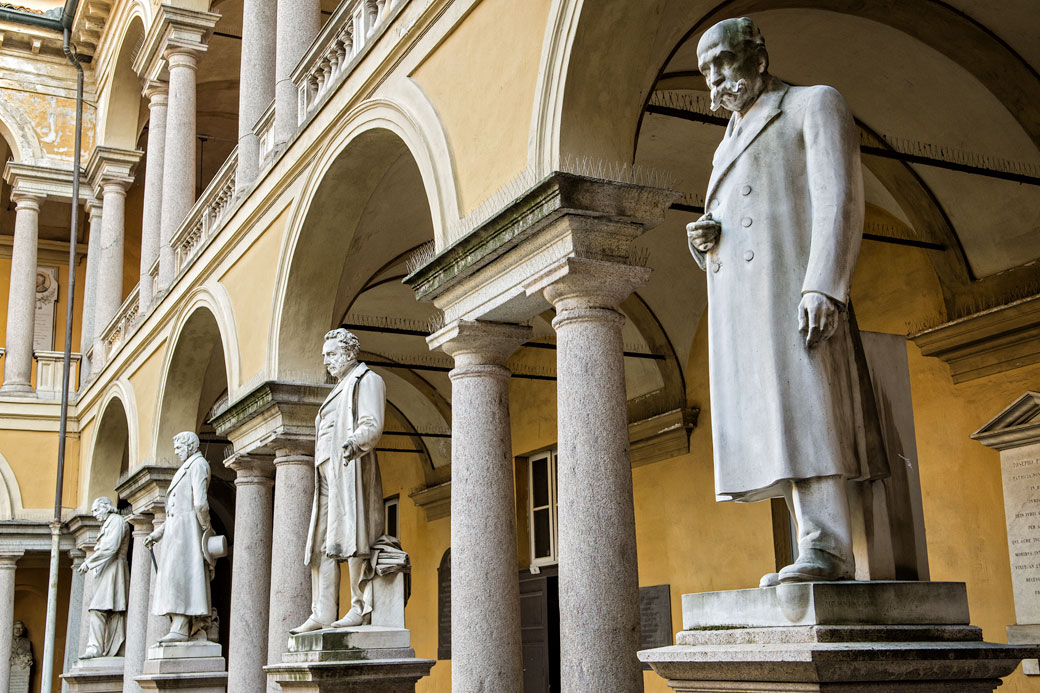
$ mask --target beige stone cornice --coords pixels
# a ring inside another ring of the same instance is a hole
[[[143,156],[143,152],[136,150],[127,150],[104,146],[95,146],[88,160],[86,170],[87,177],[94,189],[96,194],[100,196],[102,187],[106,184],[113,183],[121,183],[128,187],[133,183],[135,170],[138,163]]]
[[[69,254],[68,242],[39,239],[37,243],[37,259],[40,264],[46,264],[67,265]],[[0,235],[0,258],[8,259],[12,257],[13,235]],[[76,250],[77,263],[85,256],[87,251],[87,244],[78,242]]]
[[[4,178],[13,189],[13,194],[20,193],[40,195],[50,200],[72,202],[72,169],[21,163],[12,161],[7,162],[4,171]],[[81,177],[79,199],[85,201],[93,195],[85,177]]]
[[[150,465],[141,467],[120,478],[115,489],[120,499],[126,499],[131,505],[134,513],[151,513],[164,507],[165,493],[176,472],[176,467]]]
[[[170,48],[176,48],[204,52],[207,48],[207,43],[221,15],[215,13],[195,11],[168,4],[161,4],[157,10],[155,18],[145,38],[140,52],[134,62],[133,69],[144,80],[158,80],[162,78],[166,70],[165,56]]]

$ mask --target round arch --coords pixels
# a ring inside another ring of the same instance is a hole
[[[119,18],[120,23],[116,27],[117,47],[113,59],[114,63],[106,90],[105,105],[97,123],[98,144],[131,150],[136,148],[139,131],[142,93],[140,80],[133,68],[133,60],[145,33],[144,15],[138,3],[132,3],[127,12]]]
[[[19,519],[23,513],[22,499],[20,488],[16,477],[10,465],[1,453],[0,456],[0,521]]]
[[[88,508],[96,497],[106,496],[117,503],[115,488],[120,477],[138,464],[136,458],[138,435],[136,399],[130,381],[123,377],[110,385],[103,397],[99,408],[87,462],[82,468],[79,505]]]
[[[35,164],[44,158],[38,135],[28,117],[7,100],[3,98],[0,102],[0,135],[9,145],[14,161],[18,163]]]
[[[199,431],[199,404],[206,395],[218,396],[226,389],[226,397],[235,398],[239,381],[239,346],[230,299],[222,285],[214,280],[192,291],[174,321],[168,338],[162,366],[162,377],[156,402],[152,442],[152,457],[159,463],[174,464],[169,454],[159,454],[163,450],[170,452],[172,435],[184,430]]]

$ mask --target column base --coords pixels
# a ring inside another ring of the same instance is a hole
[[[64,682],[68,684],[68,692],[73,693],[122,693],[123,687],[124,657],[102,657],[78,660],[70,670],[61,676]]]
[[[6,383],[0,387],[0,396],[35,397],[36,393],[31,384],[25,383]]]
[[[288,652],[284,655],[282,663],[265,667],[269,681],[284,690],[314,693],[413,693],[418,679],[428,675],[435,661],[416,658],[410,646],[410,634],[407,629],[378,626],[360,626],[351,628],[321,630],[289,637]]]
[[[683,595],[683,630],[675,636],[677,645],[639,652],[639,659],[652,667],[676,691],[720,693],[724,691],[852,693],[969,693],[993,691],[1023,658],[1038,656],[1037,648],[983,642],[981,630],[969,624],[966,592],[963,583],[895,582],[794,583],[778,587]]]
[[[142,675],[134,679],[143,691],[190,691],[194,693],[226,693],[227,685],[226,663],[219,644],[207,641],[190,641],[181,643],[158,644],[148,648]]]

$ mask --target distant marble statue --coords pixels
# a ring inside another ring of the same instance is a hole
[[[762,578],[762,584],[851,579],[855,574],[846,480],[868,477],[868,442],[862,415],[863,368],[857,365],[858,333],[848,307],[850,285],[862,237],[864,198],[857,130],[851,112],[838,92],[827,86],[791,87],[770,74],[764,40],[750,18],[724,20],[704,32],[697,49],[699,66],[711,92],[712,107],[732,111],[726,133],[715,154],[706,197],[706,214],[687,226],[688,245],[698,265],[707,272],[711,409],[717,498],[748,502],[783,496],[797,521],[799,556],[793,564]]]
[[[316,419],[315,468],[315,491],[305,556],[312,578],[312,612],[308,619],[291,632],[302,633],[329,627],[351,627],[370,622],[373,608],[374,548],[383,532],[384,514],[381,478],[374,449],[384,430],[385,388],[382,378],[357,360],[360,348],[357,338],[345,329],[337,329],[324,334],[323,363],[337,383],[320,408]],[[347,561],[350,581],[351,606],[344,617],[338,620],[339,566],[340,561]]]
[[[34,662],[31,642],[27,634],[27,629],[22,621],[18,620],[13,622],[12,633],[12,643],[10,659],[10,675],[8,693],[28,693],[31,672]]]
[[[211,625],[211,607],[210,584],[216,559],[226,555],[226,539],[222,536],[214,536],[211,525],[208,498],[210,475],[209,463],[199,451],[199,437],[191,431],[176,434],[173,438],[175,455],[183,462],[174,475],[166,494],[166,522],[146,537],[146,547],[162,541],[152,602],[152,614],[171,617],[171,630],[158,642],[168,643],[207,639],[207,632]]]
[[[78,571],[85,575],[90,569],[95,571],[94,593],[89,604],[88,643],[80,659],[117,656],[124,642],[129,574],[127,556],[130,533],[128,524],[118,512],[110,499],[106,497],[99,497],[92,503],[92,513],[102,525],[92,554],[79,566]]]

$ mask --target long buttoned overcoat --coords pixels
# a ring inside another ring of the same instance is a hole
[[[707,254],[690,247],[696,261],[707,272],[710,393],[716,488],[719,500],[756,500],[781,495],[778,482],[839,474],[849,478],[868,477],[858,372],[847,311],[842,311],[838,331],[828,340],[808,350],[798,324],[798,306],[804,292],[819,292],[846,306],[862,235],[864,204],[857,130],[849,109],[838,92],[827,86],[791,87],[771,77],[764,92],[741,119],[735,113],[715,154],[706,200],[707,211],[722,225],[717,244]]]
[[[89,610],[110,611],[127,611],[127,589],[129,577],[127,554],[130,532],[125,518],[117,512],[113,512],[104,520],[92,553],[84,562],[88,569],[95,571],[95,591],[88,606]]]
[[[382,434],[385,409],[385,385],[381,377],[359,362],[330,393],[320,408],[315,423],[316,431],[320,431],[322,417],[335,416],[332,438],[332,457],[325,462],[329,483],[327,532],[324,537],[317,536],[319,506],[318,471],[315,467],[315,491],[304,561],[310,565],[315,545],[322,547],[326,555],[337,560],[369,555],[371,544],[383,533],[384,517],[381,479],[375,448]],[[350,438],[363,454],[353,459],[345,459],[343,444]]]
[[[176,614],[192,616],[209,616],[211,611],[209,567],[204,558],[202,548],[203,529],[210,526],[210,515],[208,501],[208,488],[210,480],[210,464],[200,452],[194,452],[181,466],[174,475],[166,494],[166,518],[159,545],[158,568],[151,612],[156,615]]]

